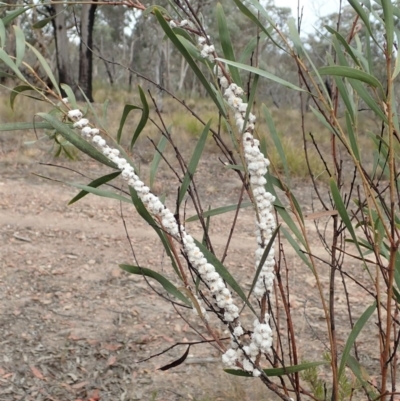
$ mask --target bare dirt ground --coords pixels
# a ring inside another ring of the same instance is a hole
[[[43,401],[90,400],[256,400],[265,399],[264,388],[254,379],[235,379],[223,372],[220,357],[212,347],[205,345],[191,347],[189,356],[184,364],[164,372],[157,369],[181,356],[187,347],[177,347],[162,355],[141,363],[137,362],[169,347],[178,341],[186,342],[199,339],[188,324],[181,320],[175,311],[150,289],[142,277],[127,274],[117,266],[121,263],[134,263],[121,216],[121,206],[119,202],[90,195],[68,207],[67,202],[77,193],[76,189],[33,176],[32,171],[78,182],[79,177],[64,170],[53,171],[31,162],[20,165],[16,154],[14,160],[1,161],[0,155],[0,401],[27,400]],[[292,291],[291,304],[301,359],[321,360],[326,340],[324,316],[319,303],[314,278],[289,248],[286,255],[291,276],[290,283]],[[141,221],[131,205],[123,204],[122,209],[133,248],[140,265],[164,272],[168,277],[173,278],[153,230]],[[246,290],[250,287],[253,270],[252,257],[255,247],[252,213],[245,209],[240,215],[226,265]],[[209,205],[215,207],[238,202],[240,183],[211,156],[201,165],[200,190]],[[228,234],[229,226],[224,217],[212,218],[211,237],[220,255]],[[349,330],[346,318],[347,306],[340,292],[337,299],[338,330],[342,346]],[[62,164],[88,173],[93,179],[106,172],[87,160]],[[366,351],[370,340],[367,335],[358,342],[367,368],[372,368],[378,363],[372,351]],[[350,298],[354,306],[353,313],[357,317],[366,309],[359,290],[350,284]],[[310,191],[303,182],[294,187],[306,212],[311,210]],[[170,177],[164,168],[157,177],[160,192],[167,190]],[[205,334],[201,321],[191,312],[185,314],[190,324]],[[324,290],[328,291],[328,269],[321,265],[321,274]],[[188,224],[188,230],[196,237],[201,238],[201,232],[196,224]],[[316,228],[309,222],[310,238],[317,244]],[[146,175],[148,166],[142,165],[142,174]],[[323,249],[316,247],[315,252],[323,255]],[[224,327],[218,326],[223,337]],[[173,188],[170,192],[171,202],[174,194]],[[90,181],[79,179],[82,184]]]

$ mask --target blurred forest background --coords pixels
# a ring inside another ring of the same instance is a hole
[[[24,31],[27,40],[40,51],[57,75],[60,83],[65,83],[72,87],[77,97],[83,100],[79,86],[91,101],[97,101],[95,88],[105,88],[131,91],[138,83],[145,88],[152,84],[142,76],[171,92],[194,99],[206,96],[202,87],[184,59],[165,37],[152,15],[123,6],[99,5],[95,2],[83,5],[45,4],[35,7],[21,15],[8,26],[7,53],[12,55],[15,51],[14,30],[11,25],[16,24]],[[251,51],[259,35],[251,21],[238,11],[232,0],[220,0],[229,22],[229,28],[237,61],[255,65],[293,83],[299,82],[297,68],[289,56],[278,48],[264,35],[260,35],[258,51]],[[338,14],[334,13],[318,20],[312,33],[302,33],[302,37],[317,67],[326,65],[327,54],[332,54],[325,25],[338,29]],[[299,98],[279,84],[265,81],[259,87],[260,100],[276,108],[299,109]],[[216,19],[216,1],[197,0],[193,4],[213,42],[218,43],[218,25]],[[292,16],[290,8],[279,7],[279,1],[266,0],[265,5],[272,20],[276,22],[284,33],[287,28],[286,20]],[[354,11],[344,2],[338,30],[347,38],[354,20]],[[377,49],[371,46],[375,72],[380,62],[384,73],[384,66]],[[174,16],[174,2],[161,0],[156,3],[164,8]],[[21,0],[9,0],[0,17],[4,17],[11,10],[10,5],[22,6]],[[378,38],[384,32],[378,23],[373,28]],[[39,76],[46,77],[45,71],[40,71],[40,65],[37,61],[34,66]],[[202,69],[206,72],[208,67],[203,63]]]

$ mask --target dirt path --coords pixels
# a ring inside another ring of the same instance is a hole
[[[71,206],[66,204],[78,192],[74,189],[23,175],[0,179],[0,348],[0,401],[23,400],[86,400],[99,394],[102,400],[233,400],[262,400],[263,387],[254,381],[250,387],[247,379],[236,381],[222,371],[219,354],[210,346],[192,347],[186,363],[165,373],[156,369],[178,358],[187,348],[181,347],[143,363],[138,362],[180,341],[193,341],[199,338],[161,298],[155,295],[141,277],[127,274],[118,268],[119,263],[134,263],[122,221],[119,202],[90,196]],[[324,317],[319,305],[314,281],[310,272],[295,259],[293,250],[287,250],[288,264],[293,274],[291,286],[300,290],[294,291],[291,301],[298,337],[299,352],[302,358],[320,359],[324,341]],[[162,271],[172,279],[168,264],[159,248],[157,238],[152,229],[141,221],[131,206],[124,204],[122,208],[132,245],[140,265]],[[251,284],[254,245],[253,224],[250,210],[239,215],[237,234],[234,238],[226,264],[247,290]],[[227,226],[221,216],[213,219],[210,233],[217,251],[221,255],[227,236]],[[210,198],[221,205],[228,200],[219,195],[229,193],[234,201],[238,188],[227,187],[221,179],[221,187],[216,183]],[[205,333],[197,317],[191,312],[185,314],[190,325]],[[346,306],[343,299],[338,299],[338,314],[345,316]],[[199,238],[201,233],[197,224],[191,224],[188,230]],[[315,228],[310,224],[310,235],[316,237]],[[353,288],[352,297],[359,297],[357,289]],[[361,313],[364,308],[362,304],[354,312]],[[327,274],[322,280],[327,291]],[[322,247],[314,252],[324,254]],[[221,335],[227,334],[219,325]],[[209,171],[207,177],[213,177],[213,172]],[[245,315],[244,320],[252,318]]]

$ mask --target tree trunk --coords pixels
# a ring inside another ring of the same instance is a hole
[[[96,4],[83,4],[82,7],[80,25],[80,36],[79,59],[79,85],[80,87],[87,97],[89,101],[93,102],[92,84],[93,72],[93,58],[92,54],[93,46],[93,30],[95,18],[95,13],[97,6]],[[77,94],[77,100],[85,100],[80,90]]]
[[[56,15],[52,20],[52,25],[53,25],[56,48],[58,78],[59,84],[63,83],[69,85],[76,94],[77,88],[69,61],[69,42],[67,34],[66,18],[64,5],[60,3],[56,3],[48,8],[52,16]]]

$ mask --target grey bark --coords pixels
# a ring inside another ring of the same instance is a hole
[[[92,54],[93,44],[93,30],[95,18],[95,13],[97,6],[96,4],[83,4],[81,12],[80,29],[79,65],[79,85],[87,97],[89,101],[93,102],[92,84],[93,74],[93,58]],[[84,100],[82,93],[79,90],[77,94],[77,99]]]
[[[69,42],[67,34],[67,30],[65,8],[63,4],[55,3],[48,8],[51,15],[56,17],[52,20],[56,49],[58,80],[60,84],[63,83],[69,85],[76,94],[77,88],[69,60]]]

